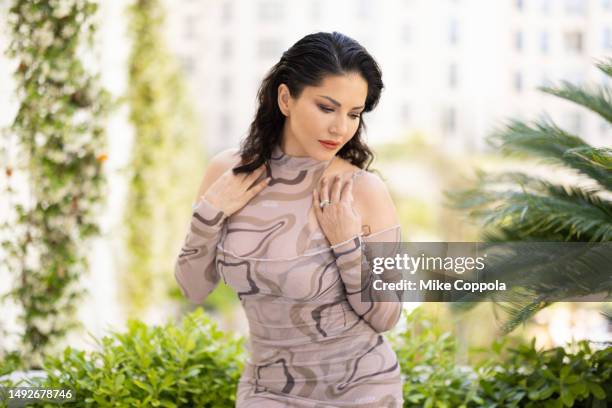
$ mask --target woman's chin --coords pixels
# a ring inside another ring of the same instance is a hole
[[[317,154],[310,156],[313,157],[315,160],[320,161],[328,161],[332,159],[335,155],[335,152],[331,151],[333,152],[318,152]]]

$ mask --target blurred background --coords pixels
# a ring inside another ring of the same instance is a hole
[[[287,48],[309,32],[338,31],[356,39],[378,60],[386,87],[376,110],[364,116],[367,125],[366,140],[377,156],[372,166],[381,171],[396,202],[405,241],[479,241],[481,226],[462,211],[449,207],[444,191],[470,186],[477,168],[485,172],[520,169],[562,184],[580,180],[576,174],[533,161],[504,156],[486,143],[486,138],[509,119],[532,120],[547,118],[595,148],[610,146],[612,133],[610,122],[574,103],[537,90],[567,81],[576,85],[611,86],[610,77],[595,66],[596,61],[612,54],[612,0],[390,0],[378,3],[372,0],[305,1],[287,0],[180,0],[150,3],[100,2],[96,14],[95,45],[78,54],[114,102],[105,122],[106,146],[98,151],[107,182],[97,216],[101,233],[87,242],[88,269],[79,280],[84,295],[75,313],[87,332],[99,336],[110,328],[122,329],[132,316],[152,325],[174,320],[195,307],[181,297],[173,276],[173,265],[188,228],[193,202],[207,162],[216,152],[239,145],[254,115],[256,90],[265,74]],[[561,345],[573,339],[612,340],[612,327],[601,313],[604,303],[554,303],[512,333],[518,337],[536,338],[538,346]],[[486,344],[497,334],[498,320],[491,303],[483,303],[467,315],[454,318],[445,304],[426,304],[462,342],[464,351],[471,345]],[[0,217],[7,222],[16,203],[28,203],[32,196],[27,170],[17,139],[8,131],[3,134],[3,165],[8,170],[0,176],[3,193],[9,185],[12,191],[0,198]],[[21,104],[14,75],[21,62],[6,55],[11,39],[8,23],[9,1],[0,2],[0,128],[11,128]],[[224,330],[246,334],[248,327],[236,295],[221,283],[204,305]],[[11,349],[19,340],[19,303],[8,299],[1,307],[0,318],[6,333],[0,340],[5,349]],[[64,342],[82,348],[93,348],[92,340],[75,330]],[[0,270],[0,293],[9,291],[15,280],[5,263]],[[137,116],[150,99],[156,101],[152,110],[158,117]]]

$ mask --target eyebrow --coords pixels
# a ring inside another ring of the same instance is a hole
[[[322,97],[328,100],[333,104],[338,107],[342,106],[341,105],[339,102],[332,98],[328,96],[322,95],[318,95],[316,96]],[[364,107],[364,105],[360,105],[362,106],[357,106],[352,108],[351,110],[358,109],[360,109]]]

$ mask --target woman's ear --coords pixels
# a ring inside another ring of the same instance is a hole
[[[287,117],[289,116],[290,108],[289,110],[290,94],[289,89],[286,84],[283,83],[279,85],[277,95],[278,93],[278,102],[279,108],[283,115]]]

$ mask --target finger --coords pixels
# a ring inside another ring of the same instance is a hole
[[[330,198],[330,199],[332,203],[336,203],[340,201],[340,190],[342,186],[341,176],[337,175],[336,175],[333,180],[330,190],[331,191]]]
[[[353,199],[352,194],[352,190],[353,182],[352,178],[349,178],[344,184],[342,189],[340,201],[348,203],[351,203]]]
[[[244,178],[242,180],[243,185],[248,183],[249,187],[246,189],[249,190],[257,183],[257,179],[262,178],[260,177],[264,176],[261,181],[265,180],[264,172],[263,172],[261,167],[260,167],[250,173]],[[265,169],[265,165],[263,168]]]
[[[247,191],[251,194],[251,199],[253,197],[262,191],[269,183],[271,179],[272,178],[268,177],[256,184],[251,188]]]
[[[314,190],[313,188],[313,195],[312,193],[313,199],[313,208],[318,219],[319,214],[321,210],[320,205],[319,195],[315,188]]]
[[[266,169],[266,165],[262,165],[250,173],[249,174],[247,178],[244,180],[253,180],[259,178],[263,173]]]
[[[326,178],[322,176],[320,183],[319,195],[320,201],[323,201],[328,200],[328,185],[327,187],[328,182]]]

